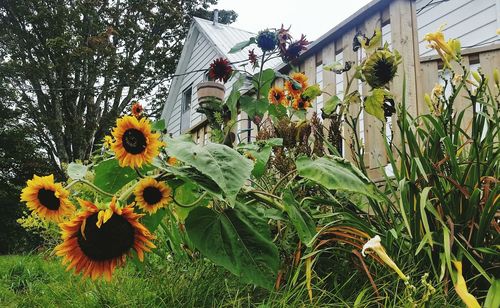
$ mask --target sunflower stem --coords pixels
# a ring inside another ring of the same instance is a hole
[[[96,186],[92,183],[86,180],[80,179],[73,181],[66,186],[65,189],[68,189],[78,183],[82,183],[87,185],[92,188],[96,191],[104,195],[112,197],[114,196],[114,194],[108,193]]]
[[[172,196],[172,198],[174,202],[178,206],[184,208],[190,208],[195,206],[200,202],[206,197],[208,193],[206,192],[204,192],[198,199],[191,203],[186,205],[184,204],[179,203],[175,198],[175,196]]]
[[[123,192],[122,193],[118,199],[118,201],[122,201],[122,202],[126,201],[135,189],[137,185],[140,182],[136,182],[136,183]]]

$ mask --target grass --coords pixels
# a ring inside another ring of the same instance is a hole
[[[116,271],[111,283],[86,279],[67,273],[57,259],[38,255],[26,256],[0,256],[0,307],[7,307],[227,307],[353,307],[368,307],[375,306],[375,298],[369,284],[363,282],[363,276],[356,274],[338,284],[324,281],[320,283],[317,278],[313,289],[314,297],[311,303],[308,298],[307,290],[304,283],[297,283],[295,287],[285,287],[279,292],[270,292],[241,283],[237,278],[207,261],[200,260],[190,263],[176,263],[168,261],[154,262],[138,268],[132,264]],[[402,307],[407,300],[403,294],[404,286],[395,284],[392,276],[382,277],[378,282],[384,297],[381,301],[384,306]],[[432,298],[431,306],[451,306],[444,295],[438,294]],[[341,268],[345,273],[352,272],[346,268]]]

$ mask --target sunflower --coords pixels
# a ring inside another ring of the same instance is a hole
[[[177,165],[178,161],[176,157],[171,156],[171,158],[170,156],[167,160],[167,164],[171,166]]]
[[[143,178],[138,184],[134,192],[136,202],[142,210],[146,211],[150,214],[154,214],[158,209],[167,205],[172,200],[171,196],[172,192],[171,188],[163,182],[159,182],[152,178]]]
[[[287,80],[285,83],[285,87],[289,94],[293,96],[297,96],[298,95],[308,86],[307,79],[308,79],[306,75],[302,73],[294,73],[290,75],[290,76],[292,80]]]
[[[34,211],[41,217],[49,220],[58,222],[62,221],[65,216],[69,216],[76,210],[68,198],[69,192],[59,183],[54,183],[54,179],[53,175],[40,177],[35,174],[33,179],[27,181],[27,186],[22,190],[21,197],[21,201],[25,201],[28,208]]]
[[[111,149],[115,152],[116,156],[119,161],[120,166],[129,166],[133,168],[142,166],[142,164],[151,162],[154,157],[158,155],[160,146],[164,145],[164,143],[160,141],[160,134],[151,132],[150,122],[145,118],[138,119],[132,116],[125,116],[122,118],[117,119],[117,124],[112,132],[115,142],[111,145]]]
[[[225,83],[228,81],[232,74],[233,70],[228,60],[223,58],[217,58],[219,59],[215,59],[210,65],[210,68],[208,72],[209,78],[212,80],[220,80],[220,81]]]
[[[310,101],[308,100],[306,100],[300,97],[295,97],[293,103],[292,102],[292,107],[296,110],[306,110],[306,109],[311,107],[312,106]]]
[[[113,143],[113,138],[111,136],[107,135],[106,135],[103,140],[103,146],[106,148],[110,148]]]
[[[276,86],[275,86],[271,88],[268,95],[268,99],[270,103],[277,105],[282,104],[282,105],[286,105],[286,97],[285,93],[283,89]]]
[[[368,84],[373,88],[378,88],[382,87],[392,80],[396,74],[398,64],[400,63],[400,55],[396,52],[392,52],[386,49],[382,49],[375,52],[368,57],[362,68],[362,72]]]
[[[135,102],[132,107],[131,109],[132,115],[136,117],[136,118],[140,118],[142,113],[144,109],[142,105],[139,102]]]
[[[121,209],[116,205],[116,200],[114,197],[108,210],[100,210],[91,202],[83,200],[78,200],[84,211],[69,222],[60,224],[63,242],[55,248],[56,255],[63,257],[63,264],[67,264],[67,270],[74,269],[76,274],[83,273],[83,277],[90,277],[94,280],[99,277],[103,277],[109,281],[115,268],[124,265],[127,256],[134,248],[140,261],[144,260],[144,251],[149,252],[151,248],[157,247],[150,241],[155,237],[137,220],[144,215],[134,213],[132,205]]]
[[[275,49],[278,43],[278,40],[276,32],[269,30],[265,30],[260,32],[256,38],[256,41],[259,48],[260,48],[264,51],[271,51]]]

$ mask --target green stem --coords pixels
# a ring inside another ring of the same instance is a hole
[[[284,211],[284,206],[279,202],[275,201],[275,199],[280,200],[281,202],[281,198],[275,195],[263,191],[253,190],[248,190],[250,191],[246,191],[246,192],[251,194],[259,200],[278,209],[282,211]]]
[[[80,179],[73,181],[66,186],[65,189],[69,189],[69,188],[78,183],[82,183],[87,185],[94,189],[96,191],[104,195],[112,197],[115,195],[104,191],[96,186],[92,183],[86,180]]]
[[[174,196],[172,196],[174,203],[178,206],[184,208],[190,208],[195,206],[205,198],[208,194],[207,192],[204,192],[198,199],[191,203],[186,205],[180,203],[176,200]]]

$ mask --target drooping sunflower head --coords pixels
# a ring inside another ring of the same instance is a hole
[[[152,178],[143,178],[138,184],[134,192],[136,202],[141,209],[150,214],[154,214],[158,209],[164,207],[170,203],[172,199],[172,189],[166,184],[162,182],[159,182]]]
[[[286,96],[284,91],[282,88],[275,86],[271,88],[268,95],[268,99],[270,103],[277,105],[282,104],[282,105],[286,105]]]
[[[144,109],[142,105],[138,102],[135,102],[132,107],[131,110],[132,115],[136,117],[136,118],[140,118]]]
[[[164,144],[160,140],[160,134],[151,132],[150,122],[145,118],[138,119],[132,116],[125,116],[118,119],[116,127],[113,129],[112,134],[116,141],[111,146],[121,166],[129,166],[133,168],[140,167],[146,163],[150,163],[159,152],[159,148]]]
[[[397,70],[397,67],[400,62],[400,55],[396,52],[392,52],[386,49],[382,49],[376,51],[367,58],[362,68],[362,72],[368,84],[373,88],[379,88],[384,86],[392,80],[396,74]]]
[[[278,41],[277,36],[275,31],[267,30],[262,30],[264,31],[260,31],[256,39],[257,44],[259,48],[260,48],[264,51],[271,51],[275,49],[278,43]]]
[[[22,191],[20,200],[26,202],[28,208],[36,212],[41,217],[51,221],[60,222],[66,217],[72,215],[75,209],[69,199],[69,192],[59,183],[54,183],[54,179],[53,175],[39,177],[35,174],[33,179],[27,181],[27,186]]]
[[[107,210],[101,210],[91,202],[79,199],[80,204],[84,210],[69,222],[60,225],[63,242],[55,248],[56,255],[63,257],[63,264],[67,264],[67,270],[74,269],[76,274],[83,273],[84,277],[98,278],[103,277],[109,281],[115,268],[124,265],[127,256],[131,253],[132,249],[136,251],[138,258],[142,261],[144,257],[144,252],[156,247],[151,241],[154,237],[138,220],[142,215],[134,213],[134,209],[131,205],[120,210],[114,199]]]
[[[302,51],[307,50],[307,46],[311,43],[307,41],[307,40],[305,35],[302,35],[300,40],[290,43],[288,47],[285,51],[281,53],[281,55],[282,59],[286,62],[291,62],[297,59],[300,55]]]
[[[291,74],[290,77],[293,80],[287,80],[285,83],[285,87],[288,92],[288,94],[292,96],[296,96],[300,95],[300,93],[306,89],[308,85],[307,81],[308,79],[306,75],[305,74],[296,72]]]
[[[223,58],[217,58],[210,64],[210,68],[208,72],[209,78],[214,81],[219,80],[222,82],[226,83],[229,79],[231,77],[233,70],[228,60]]]

